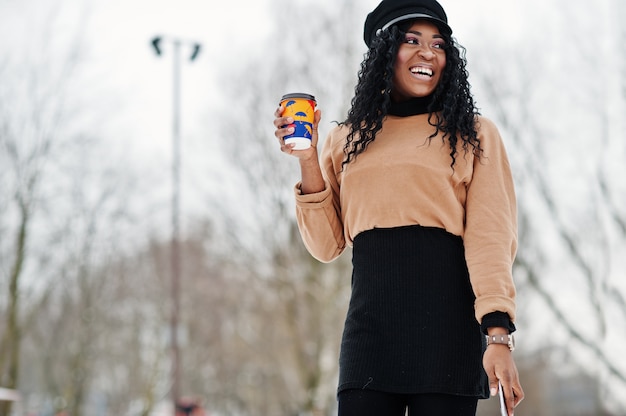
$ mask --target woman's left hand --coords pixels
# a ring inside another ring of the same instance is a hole
[[[520,384],[518,371],[512,356],[512,353],[507,345],[501,344],[492,344],[487,347],[483,357],[483,365],[488,377],[490,390],[492,396],[498,394],[498,381],[502,385],[507,411],[509,416],[513,416],[515,407],[519,404],[524,397],[524,393]]]

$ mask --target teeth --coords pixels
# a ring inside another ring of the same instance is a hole
[[[423,67],[414,67],[410,69],[412,73],[417,74],[421,74],[429,76],[431,76],[434,74],[433,73],[432,69]]]

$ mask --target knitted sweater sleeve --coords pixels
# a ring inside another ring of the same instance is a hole
[[[512,267],[517,248],[517,212],[514,185],[508,158],[500,135],[495,125],[490,120],[480,117],[479,136],[484,153],[479,157],[475,158],[471,180],[467,186],[466,213],[464,236],[465,253],[471,281],[476,298],[475,305],[476,318],[480,323],[485,315],[498,311],[507,313],[511,321],[515,322],[515,289],[512,277]]]
[[[294,189],[296,204],[296,217],[302,239],[309,253],[319,261],[327,263],[337,258],[346,249],[346,242],[339,198],[339,185],[332,157],[332,135],[331,133],[324,143],[320,159],[321,166],[325,182],[325,189],[318,193],[303,195],[300,190],[300,181]]]

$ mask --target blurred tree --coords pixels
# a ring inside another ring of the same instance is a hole
[[[626,287],[623,280],[624,260],[622,253],[626,250],[626,214],[623,203],[626,192],[623,182],[617,179],[626,175],[623,162],[626,152],[623,138],[625,98],[620,92],[624,82],[620,72],[626,52],[619,42],[624,6],[615,2],[605,2],[592,12],[582,12],[583,4],[558,1],[548,13],[553,19],[539,31],[527,31],[518,44],[492,42],[490,50],[472,49],[473,74],[476,78],[478,95],[488,116],[492,116],[500,127],[509,147],[518,190],[520,245],[515,271],[520,287],[520,301],[524,308],[520,316],[524,333],[534,339],[529,349],[568,344],[576,353],[576,366],[592,374],[603,387],[599,405],[622,414],[626,409],[626,403],[619,399],[626,390],[626,366],[621,358],[626,339],[622,323],[626,317]],[[536,307],[549,309],[551,319],[537,319]],[[530,44],[542,47],[524,47]]]
[[[86,410],[92,393],[103,381],[97,377],[98,372],[110,365],[108,344],[115,341],[116,327],[110,325],[118,309],[107,309],[117,301],[109,295],[116,280],[109,278],[111,270],[103,269],[107,262],[137,241],[137,237],[125,229],[133,219],[129,218],[130,191],[133,186],[133,175],[127,168],[123,154],[116,154],[112,143],[104,143],[98,135],[108,110],[105,99],[88,107],[96,88],[81,70],[84,36],[82,24],[89,18],[84,13],[69,28],[57,14],[67,9],[53,3],[49,8],[37,4],[38,16],[42,21],[24,46],[3,56],[0,68],[4,82],[0,86],[0,175],[2,186],[0,201],[0,253],[1,293],[8,295],[0,303],[0,386],[20,389],[25,401],[46,402],[51,410],[67,409],[75,416],[91,413]],[[10,402],[0,402],[0,416],[11,414]],[[72,10],[80,14],[84,9]]]
[[[97,372],[94,378],[95,387],[92,392],[100,394],[104,397],[108,414],[125,414],[129,413],[148,416],[169,391],[169,367],[167,339],[168,303],[163,301],[169,298],[169,244],[154,237],[143,250],[133,250],[120,256],[118,252],[110,261],[102,266],[97,274],[97,280],[107,281],[101,293],[101,301],[104,307],[100,310],[100,318],[103,322],[102,334],[97,344],[99,349],[95,365]]]
[[[226,219],[227,239],[237,250],[242,265],[246,267],[246,290],[258,291],[249,306],[254,314],[243,327],[259,358],[237,365],[240,372],[229,394],[246,404],[239,409],[246,414],[317,414],[335,408],[336,363],[349,286],[349,255],[345,255],[331,265],[323,265],[311,257],[303,246],[295,222],[293,188],[299,176],[297,162],[280,153],[270,120],[282,94],[297,91],[314,93],[323,112],[321,141],[331,122],[345,117],[364,47],[360,48],[360,33],[350,29],[361,25],[366,12],[357,1],[346,1],[331,6],[310,1],[305,4],[279,0],[271,6],[289,20],[266,41],[278,47],[259,50],[260,55],[248,57],[263,62],[250,72],[249,65],[230,65],[228,79],[246,79],[246,83],[236,82],[224,83],[225,93],[238,108],[225,107],[223,136],[236,138],[223,145],[237,176],[230,175],[229,180],[238,179],[236,201],[224,200],[223,215]],[[240,74],[233,71],[234,67],[242,67]],[[343,24],[336,24],[339,16],[344,20]]]
[[[25,328],[20,314],[25,310],[28,315],[34,313],[30,308],[45,300],[50,287],[44,287],[37,294],[40,300],[24,305],[19,303],[26,298],[21,288],[28,265],[28,257],[32,252],[32,230],[37,212],[46,207],[42,205],[42,182],[46,176],[52,156],[63,147],[58,138],[62,134],[67,108],[63,103],[67,89],[67,85],[77,62],[73,50],[63,61],[63,70],[57,73],[43,71],[41,66],[32,66],[27,62],[13,74],[7,58],[3,78],[16,80],[11,83],[4,83],[0,95],[0,148],[0,163],[3,167],[3,181],[6,185],[4,196],[8,198],[2,204],[4,210],[2,231],[7,237],[3,238],[2,257],[3,274],[8,278],[3,283],[7,289],[6,310],[3,314],[4,326],[0,341],[0,384],[9,388],[17,388],[20,369],[20,350]],[[10,402],[0,402],[0,414],[9,414]]]

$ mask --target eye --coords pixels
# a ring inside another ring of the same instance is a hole
[[[413,36],[406,36],[404,42],[408,44],[415,45],[419,45],[420,43],[418,38]]]
[[[446,45],[447,44],[443,41],[437,41],[432,44],[432,47],[438,49],[445,49]]]

